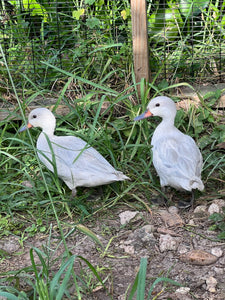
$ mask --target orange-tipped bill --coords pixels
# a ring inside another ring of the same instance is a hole
[[[33,127],[33,124],[32,126],[29,122],[27,125],[22,127],[19,131],[20,132],[21,132]]]
[[[134,121],[138,121],[144,119],[148,117],[153,116],[153,114],[147,109],[144,113],[134,118]]]

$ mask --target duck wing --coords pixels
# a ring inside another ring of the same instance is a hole
[[[200,178],[201,174],[202,166],[202,156],[194,140],[189,136],[183,134],[178,138],[171,137],[163,138],[159,139],[153,146],[153,163],[157,172],[160,177],[160,181],[162,186],[168,185],[178,189],[193,190],[195,181],[199,185],[199,189],[203,189],[202,187],[203,185]]]
[[[86,142],[79,138],[71,136],[64,136],[62,137],[54,136],[49,139],[42,132],[38,140],[37,147],[39,150],[39,159],[45,164],[47,168],[54,172],[54,163],[58,176],[72,189],[78,186],[95,186],[109,183],[116,181],[128,179],[123,173],[118,171],[97,151],[92,147],[89,146]]]

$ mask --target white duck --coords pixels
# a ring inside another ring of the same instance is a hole
[[[174,121],[176,114],[176,106],[172,99],[165,96],[158,96],[150,101],[147,107],[147,111],[133,120],[137,121],[152,116],[158,116],[162,118],[162,122],[158,125],[153,134],[151,142],[153,155],[153,164],[160,178],[160,184],[164,192],[166,186],[170,186],[176,189],[188,191],[192,193],[191,202],[186,202],[181,201],[179,206],[184,208],[192,205],[194,200],[194,190],[197,189],[201,191],[205,188],[201,179],[201,173],[203,162],[201,153],[194,140],[189,136],[183,133],[174,126]]]
[[[38,157],[48,169],[53,172],[55,168],[59,178],[61,178],[72,191],[72,195],[76,195],[76,187],[83,186],[90,187],[108,184],[117,181],[124,181],[122,180],[130,179],[122,173],[118,171],[97,151],[80,138],[73,136],[58,136],[54,135],[55,125],[56,127],[56,119],[52,112],[46,108],[38,108],[31,111],[28,118],[28,124],[19,130],[20,132],[32,127],[40,127],[42,131],[37,140]]]

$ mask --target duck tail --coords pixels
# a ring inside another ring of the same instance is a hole
[[[204,185],[201,179],[199,178],[195,178],[191,183],[192,190],[197,189],[201,191],[205,190],[204,189]]]
[[[132,180],[127,176],[125,175],[121,172],[117,172],[116,175],[117,176],[119,181],[128,180]]]

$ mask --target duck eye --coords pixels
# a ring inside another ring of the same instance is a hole
[[[155,106],[158,107],[161,105],[158,103],[157,102]]]
[[[33,115],[33,118],[37,118],[37,115]]]

